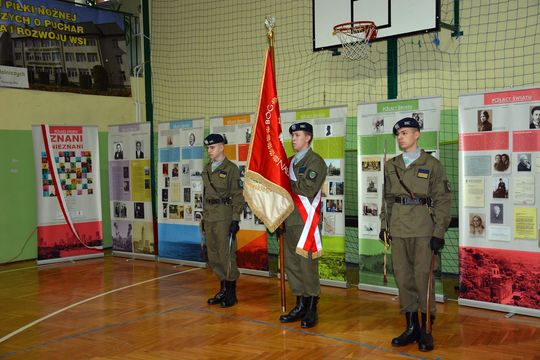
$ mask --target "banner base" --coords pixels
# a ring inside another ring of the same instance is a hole
[[[348,288],[347,284],[345,281],[341,281],[325,279],[320,279],[320,284],[324,286],[328,286],[342,288]],[[280,274],[279,271],[276,275],[277,278],[280,279]],[[285,281],[288,281],[286,274],[285,276]]]
[[[243,268],[239,268],[239,272],[242,274],[252,275],[266,277],[270,277],[270,272],[268,271],[258,270]]]
[[[183,260],[167,258],[159,257],[158,255],[157,260],[160,262],[176,264],[181,265],[196,267],[205,268],[207,267],[207,264],[204,262],[191,261],[187,260]]]
[[[320,284],[324,286],[328,286],[342,288],[346,288],[348,287],[346,282],[345,281],[341,281],[325,279],[320,279]]]
[[[398,288],[379,286],[375,285],[363,284],[359,284],[358,287],[359,290],[382,293],[397,296],[398,294]],[[441,294],[435,294],[435,298],[436,302],[445,303],[447,299],[445,295]]]
[[[466,306],[480,308],[490,310],[505,312],[507,313],[518,314],[535,317],[540,317],[540,310],[521,307],[517,306],[501,304],[480,301],[460,298],[458,300],[458,304]]]
[[[96,254],[91,254],[75,256],[71,257],[53,259],[41,260],[36,260],[37,265],[42,265],[55,263],[66,262],[70,262],[78,260],[85,260],[95,258],[103,258],[105,254],[101,253],[94,253]]]
[[[112,251],[112,255],[115,256],[129,258],[133,259],[150,260],[156,260],[156,255],[127,252],[117,251]]]

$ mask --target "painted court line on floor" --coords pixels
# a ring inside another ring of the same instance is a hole
[[[40,266],[30,266],[32,267],[27,267],[12,269],[0,271],[0,274],[12,272],[23,270],[32,269],[38,268]]]
[[[191,310],[190,306],[186,305],[184,306],[178,307],[158,312],[154,312],[140,316],[134,319],[123,322],[113,324],[109,324],[101,327],[86,330],[61,337],[57,339],[50,340],[39,344],[28,347],[24,349],[5,353],[0,353],[0,359],[2,359],[22,353],[28,353],[48,346],[78,338],[84,336],[98,333],[104,331],[109,330],[127,325],[133,324],[138,322],[156,316],[160,316],[172,312],[180,311],[184,309]]]
[[[0,339],[0,344],[5,341],[16,335],[41,322],[72,308],[104,296],[136,286],[170,277],[198,270],[201,270],[201,268],[194,268],[191,269],[166,275],[160,277],[154,278],[140,282],[112,290],[106,292],[78,302],[58,310],[34,321],[8,334]]]
[[[430,357],[422,357],[401,351],[398,351],[352,340],[323,334],[302,329],[294,328],[266,321],[259,320],[238,316],[220,313],[206,308],[195,308],[188,306],[180,306],[158,312],[154,312],[140,316],[134,319],[127,321],[86,330],[32,346],[22,350],[0,354],[0,359],[7,358],[24,352],[26,353],[55,344],[55,343],[67,341],[91,334],[96,334],[103,331],[109,330],[138,322],[156,316],[160,316],[180,311],[197,312],[230,319],[244,321],[254,324],[290,331],[323,338],[352,345],[362,347],[400,356],[411,359],[420,360],[441,360],[440,356]],[[163,276],[166,277],[181,274],[179,273]],[[196,270],[197,269],[191,269],[180,273]],[[141,283],[144,283],[158,279],[156,278]],[[122,289],[112,290],[117,292]],[[137,285],[135,284],[128,287]]]
[[[358,346],[380,351],[391,354],[399,355],[413,359],[420,360],[430,360],[433,358],[422,357],[408,353],[385,348],[365,343],[358,342],[353,340],[337,337],[302,329],[294,328],[265,321],[221,313],[206,309],[201,308],[193,310],[200,312],[207,313],[225,318],[237,319],[256,324],[272,327],[319,337]],[[433,360],[441,360],[440,356],[435,356]]]

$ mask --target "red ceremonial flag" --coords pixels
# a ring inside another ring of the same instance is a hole
[[[280,115],[272,59],[272,47],[267,52],[256,122],[252,132],[252,140],[249,148],[247,169],[244,181],[244,197],[255,215],[264,222],[265,226],[272,232],[279,226],[294,209],[294,204],[290,193],[289,162],[281,140],[282,135]]]

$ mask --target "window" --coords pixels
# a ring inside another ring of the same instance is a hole
[[[96,39],[94,38],[88,38],[87,41],[87,45],[90,46],[96,46]]]
[[[67,68],[67,71],[68,77],[77,77],[77,69],[73,68]]]
[[[84,53],[76,53],[76,56],[77,62],[85,62],[86,60],[86,54]]]
[[[90,75],[90,73],[88,69],[79,69],[79,74]]]
[[[122,57],[121,55],[117,55],[116,58],[116,60],[117,64],[122,65],[123,63]]]
[[[42,60],[45,61],[51,61],[51,54],[49,53],[42,53]]]
[[[97,54],[98,53],[88,53],[87,56],[88,62],[96,62],[98,61]]]
[[[33,58],[32,53],[28,52],[26,54],[26,60],[33,60]]]
[[[21,60],[22,58],[22,54],[20,52],[16,52],[15,55],[15,60]]]
[[[70,61],[71,62],[75,61],[74,53],[67,53],[66,51],[65,56],[66,61]]]
[[[40,61],[41,59],[42,61],[41,54],[36,52],[34,56],[34,60]]]

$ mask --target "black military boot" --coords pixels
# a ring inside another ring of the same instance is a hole
[[[236,292],[236,281],[225,281],[225,295],[221,302],[221,308],[230,307],[234,305],[239,301],[237,301]]]
[[[225,282],[223,279],[220,283],[220,288],[219,292],[215,294],[215,296],[207,300],[207,303],[210,305],[215,305],[221,303],[222,299],[223,300],[225,293]]]
[[[310,328],[316,325],[318,321],[317,309],[317,305],[319,297],[315,296],[312,296],[307,298],[306,308],[306,312],[304,316],[301,320],[301,327],[304,328]]]
[[[297,299],[295,307],[287,314],[285,315],[281,315],[279,319],[281,323],[286,323],[298,321],[305,315],[306,311],[306,303],[307,297],[299,296],[295,297]]]
[[[426,352],[434,350],[434,346],[432,332],[426,334],[426,330],[427,314],[422,312],[421,317],[421,325],[422,323],[420,338],[418,344],[418,349],[421,351]],[[431,324],[433,324],[435,318],[432,314],[431,319]]]
[[[406,322],[407,326],[405,330],[399,337],[393,338],[391,342],[393,346],[404,346],[414,342],[418,341],[420,337],[420,329],[417,312],[407,312],[405,314]]]

